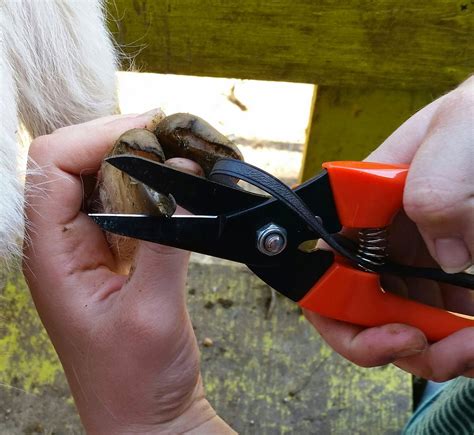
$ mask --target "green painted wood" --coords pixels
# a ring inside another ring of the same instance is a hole
[[[140,70],[152,72],[302,82],[343,87],[384,87],[394,89],[446,89],[455,85],[474,71],[474,3],[469,0],[433,0],[429,2],[406,0],[353,0],[349,1],[327,0],[244,0],[237,1],[187,0],[114,0],[109,3],[110,27],[117,40],[127,54],[136,54],[135,63]]]
[[[314,100],[312,117],[310,122],[308,138],[304,153],[301,180],[306,180],[321,170],[321,164],[326,161],[345,160],[361,160],[385,140],[393,131],[418,110],[433,100],[436,96],[431,92],[426,90],[412,91],[402,90],[338,88],[318,86]]]
[[[410,376],[394,367],[371,369],[357,368],[331,351],[303,317],[298,307],[283,297],[277,297],[274,312],[268,319],[267,310],[271,290],[243,266],[228,263],[204,264],[192,262],[188,279],[188,302],[198,341],[201,345],[203,379],[209,399],[222,417],[242,434],[362,434],[393,435],[399,433],[409,416],[411,405]],[[82,434],[59,362],[43,330],[22,277],[17,273],[10,274],[4,287],[0,287],[0,307],[2,327],[0,331],[0,433],[11,434],[37,433]],[[204,338],[210,338],[213,344],[209,347],[202,346]]]

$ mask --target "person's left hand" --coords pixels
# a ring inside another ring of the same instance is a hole
[[[153,113],[139,116],[115,116],[61,129],[50,135],[38,138],[31,144],[30,157],[41,168],[28,177],[29,193],[27,197],[28,240],[25,244],[24,272],[41,318],[59,355],[84,425],[89,433],[178,433],[217,430],[221,433],[229,429],[217,416],[205,398],[200,375],[198,347],[185,303],[185,283],[189,253],[151,243],[141,242],[130,275],[119,275],[120,263],[113,255],[100,228],[81,210],[84,202],[84,181],[96,175],[102,159],[119,135],[131,128],[143,127],[152,120]],[[188,161],[187,168],[198,172],[198,168]]]
[[[422,267],[442,267],[447,273],[459,272],[472,265],[474,254],[474,192],[472,178],[474,163],[474,131],[472,122],[474,110],[474,76],[456,89],[436,100],[411,117],[368,157],[368,161],[396,164],[410,164],[404,191],[403,206],[405,213],[400,213],[391,225],[389,238],[390,256],[395,262]],[[413,326],[396,323],[367,328],[327,318],[313,312],[305,311],[306,317],[333,349],[357,365],[371,367],[392,363],[414,375],[440,382],[459,376],[474,377],[474,327],[464,328],[434,343],[429,343],[424,333]],[[423,303],[474,317],[474,294],[466,289],[438,282],[415,278],[403,279],[391,276],[383,282],[385,288]]]

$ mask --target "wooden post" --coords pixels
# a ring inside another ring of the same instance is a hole
[[[379,145],[400,125],[415,112],[433,100],[436,96],[425,90],[417,91],[378,89],[337,88],[325,86],[317,86],[313,100],[313,108],[302,165],[301,180],[306,180],[321,170],[321,164],[326,161],[343,160],[361,160]]]

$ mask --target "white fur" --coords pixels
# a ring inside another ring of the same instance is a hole
[[[18,121],[22,122],[32,137],[47,134],[60,127],[85,121],[112,113],[117,111],[115,72],[117,66],[115,51],[105,24],[102,0],[0,0],[0,261],[18,252],[18,245],[23,229],[23,191],[20,174],[25,171],[19,166]]]

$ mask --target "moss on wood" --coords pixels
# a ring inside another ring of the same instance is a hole
[[[430,102],[435,98],[435,94],[427,90],[415,91],[362,88],[358,89],[318,86],[309,127],[310,133],[308,137],[303,160],[301,179],[305,180],[312,177],[321,170],[321,164],[326,161],[349,160],[361,160],[382,143],[393,131],[418,110]]]
[[[140,70],[152,72],[301,82],[344,87],[381,87],[393,89],[446,89],[458,83],[474,70],[474,5],[469,1],[434,0],[429,2],[415,2],[408,0],[381,0],[374,2],[364,0],[338,1],[286,0],[260,1],[252,0],[230,1],[194,0],[116,0],[109,3],[110,27],[117,40],[128,54],[136,54],[136,65]]]

